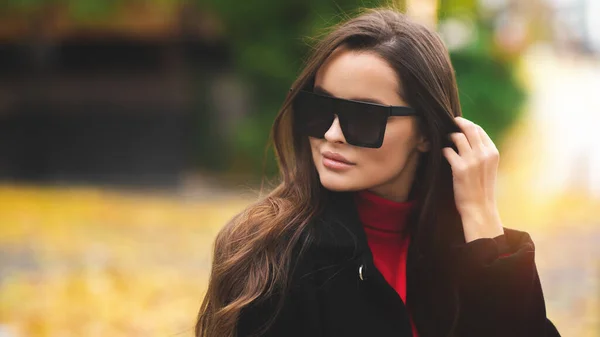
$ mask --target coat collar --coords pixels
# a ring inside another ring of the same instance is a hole
[[[366,275],[374,276],[374,265],[372,253],[368,244],[367,237],[356,206],[353,192],[339,192],[327,191],[324,211],[312,222],[313,240],[313,247],[316,251],[315,258],[330,261],[356,261],[357,267],[362,265]],[[422,260],[423,256],[415,250],[414,239],[412,237],[409,247],[408,259]],[[408,221],[410,222],[409,226],[414,226],[415,217],[411,216]],[[412,261],[406,263],[413,265]]]
[[[354,192],[338,192],[328,191],[326,195],[326,205],[324,210],[317,220],[314,225],[318,235],[317,245],[323,249],[330,250],[352,250],[359,254],[363,254],[370,250],[368,244],[367,237],[357,209]],[[407,222],[414,222],[414,217],[411,217]]]
[[[369,250],[366,235],[359,217],[354,201],[352,192],[335,192],[329,191],[327,194],[326,205],[324,211],[316,220],[314,224],[317,235],[315,244],[318,248],[327,252],[339,254],[363,254]]]
[[[374,265],[372,253],[369,247],[365,231],[359,217],[354,198],[353,192],[328,192],[325,209],[312,224],[316,234],[313,241],[316,253],[313,258],[330,263],[341,263],[356,268],[356,277],[366,280],[389,298],[398,296]],[[407,257],[407,306],[410,307],[424,336],[432,336],[447,335],[454,321],[457,304],[451,276],[439,278],[440,272],[432,273],[432,266],[441,262],[434,258],[441,258],[451,266],[455,256],[451,254],[440,254],[427,256],[418,251],[414,236],[414,227],[418,210],[409,218],[412,236]],[[432,315],[432,305],[436,308],[435,313],[444,313],[433,325],[429,323]],[[458,245],[461,239],[460,235],[455,239],[450,240],[452,246],[460,247],[465,244]]]
[[[315,258],[328,265],[332,263],[336,264],[353,265],[357,272],[357,278],[360,274],[362,279],[372,279],[382,284],[386,282],[382,275],[377,272],[364,228],[361,222],[355,202],[353,192],[328,192],[325,209],[313,224],[314,226],[315,239],[313,247],[316,251]]]

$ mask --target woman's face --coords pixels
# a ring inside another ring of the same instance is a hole
[[[355,191],[367,189],[389,199],[400,201],[406,200],[414,178],[420,153],[428,150],[428,143],[418,132],[416,116],[394,116],[388,118],[383,144],[380,148],[366,148],[354,146],[347,143],[340,127],[337,116],[323,139],[309,137],[313,159],[322,184],[325,188],[335,191]],[[340,98],[376,102],[387,105],[409,106],[399,94],[401,84],[393,69],[380,57],[375,53],[366,51],[360,52],[348,50],[341,47],[336,49],[316,74],[314,91]],[[336,160],[335,156],[341,156],[348,164]]]

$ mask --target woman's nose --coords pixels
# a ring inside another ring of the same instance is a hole
[[[327,141],[334,143],[346,143],[345,137],[344,137],[339,120],[339,117],[335,114],[335,118],[332,124],[325,134],[324,137]]]

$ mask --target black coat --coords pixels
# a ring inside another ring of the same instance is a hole
[[[346,193],[339,193],[334,203],[311,225],[316,238],[303,253],[293,257],[293,269],[290,289],[285,293],[282,311],[274,318],[276,296],[264,299],[242,310],[238,323],[238,336],[250,336],[272,317],[275,323],[262,336],[300,337],[351,336],[402,337],[412,336],[407,307],[400,297],[375,267],[365,234],[354,205]],[[517,337],[521,336],[540,337],[560,336],[553,324],[547,319],[542,291],[534,260],[534,245],[527,233],[505,228],[505,235],[492,239],[480,239],[456,246],[456,252],[460,265],[455,268],[457,284],[453,297],[441,281],[439,286],[441,315],[432,320],[431,315],[417,315],[418,310],[431,310],[430,306],[419,302],[421,263],[412,243],[409,248],[407,263],[407,301],[415,320],[420,336],[447,336],[451,326],[455,326],[454,337]]]

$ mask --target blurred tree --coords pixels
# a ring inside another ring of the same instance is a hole
[[[464,45],[458,48],[450,48],[450,55],[456,74],[463,115],[467,118],[482,126],[499,147],[501,143],[503,132],[514,123],[521,113],[521,107],[525,97],[525,91],[521,84],[516,80],[515,65],[516,59],[505,57],[494,39],[494,24],[493,17],[484,17],[479,7],[479,1],[473,0],[441,0],[437,19],[443,24],[446,20],[452,20],[464,23],[464,29],[471,30],[472,38]],[[456,32],[448,32],[449,35]]]
[[[265,0],[241,3],[235,0],[203,0],[223,21],[236,69],[247,83],[251,83],[252,96],[256,98],[256,111],[248,116],[236,132],[233,166],[235,170],[262,173],[263,153],[273,118],[285,96],[289,86],[299,71],[301,64],[299,55],[306,55],[307,47],[300,39],[304,36],[313,36],[324,28],[345,18],[344,13],[353,13],[358,7],[371,7],[381,5],[384,1],[345,0],[331,1],[312,0],[308,1],[293,0],[284,2]],[[497,140],[503,131],[515,120],[524,94],[514,78],[512,64],[495,56],[492,47],[493,43],[491,27],[478,20],[477,38],[465,48],[450,52],[456,69],[464,115],[480,124]],[[477,0],[450,0],[439,2],[440,20],[456,15],[469,15],[477,18]],[[273,174],[276,170],[271,151],[267,151],[266,173]]]
[[[285,1],[259,0],[248,2],[240,2],[236,0],[200,0],[201,4],[216,14],[223,23],[227,40],[230,46],[235,69],[244,82],[248,83],[256,103],[254,111],[238,124],[239,128],[235,133],[234,148],[232,154],[232,167],[237,171],[272,174],[277,170],[272,151],[266,151],[267,159],[262,154],[269,135],[271,124],[291,84],[301,69],[301,56],[308,52],[308,47],[302,37],[317,35],[323,29],[344,19],[344,13],[351,13],[360,7],[375,7],[383,2],[376,0],[339,0],[333,1],[311,0],[295,0]]]
[[[498,146],[500,146],[504,131],[515,122],[522,111],[521,106],[525,98],[525,90],[516,79],[515,68],[511,61],[497,55],[493,52],[492,31],[485,23],[479,22],[477,26],[478,36],[475,42],[464,49],[454,51],[450,54],[456,74],[463,115],[467,118],[482,126]]]
[[[72,19],[84,21],[93,21],[107,19],[118,10],[119,0],[5,0],[0,3],[0,13],[7,13],[11,11],[30,12],[34,12],[45,9],[49,6],[66,6]]]
[[[475,15],[478,11],[478,0],[439,0],[438,14],[440,19],[447,17],[453,16],[466,13],[471,15]]]
[[[213,169],[228,167],[239,173],[274,174],[277,170],[272,151],[264,152],[273,118],[302,65],[302,56],[308,54],[309,46],[303,38],[317,35],[325,28],[347,18],[346,12],[351,14],[361,7],[373,7],[385,4],[387,0],[294,0],[284,1],[262,0],[249,1],[227,0],[194,0],[200,11],[206,11],[217,17],[223,28],[234,72],[244,84],[252,98],[248,114],[235,124],[231,139],[216,140],[210,121],[210,114],[204,114],[199,139],[194,141],[212,145],[202,147],[200,155],[206,155],[205,151],[217,142],[231,144],[231,148],[221,148],[213,155],[215,164],[211,164],[211,160],[203,161],[204,165],[212,165]],[[451,56],[457,75],[464,115],[483,126],[496,141],[500,140],[501,133],[518,117],[519,107],[524,98],[524,92],[515,79],[512,61],[499,56],[495,50],[492,24],[480,17],[477,0],[441,0],[438,4],[439,22],[456,17],[466,17],[475,23],[475,38],[466,46],[451,50]],[[79,20],[92,21],[110,18],[127,1],[107,0],[5,0],[0,3],[0,15],[8,10],[34,11],[41,6],[59,4],[68,6],[70,15]],[[163,0],[150,0],[153,5],[164,6],[178,2]],[[208,91],[207,83],[201,83],[197,89]],[[404,0],[391,0],[402,8]],[[200,103],[204,110],[210,108],[204,103]],[[201,78],[206,82],[211,78]]]

